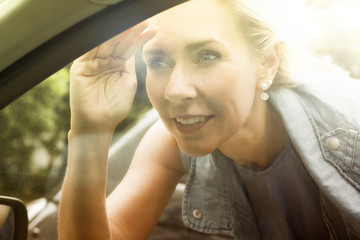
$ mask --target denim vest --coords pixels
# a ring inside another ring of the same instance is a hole
[[[322,208],[323,218],[328,228],[331,239],[360,239],[360,81],[347,78],[337,79],[332,75],[320,74],[322,75],[313,74],[307,81],[297,82],[297,87],[293,89],[283,88],[274,89],[269,92],[271,103],[280,114],[284,122],[288,135],[300,156],[306,169],[320,190],[320,199]],[[233,165],[230,161],[217,150],[211,154],[201,157],[189,157],[181,154],[184,167],[188,172],[188,180],[186,185],[182,211],[184,223],[191,228],[201,232],[210,233],[221,233],[232,236],[236,239],[261,239],[257,224],[252,209],[249,204],[241,182],[236,178]]]

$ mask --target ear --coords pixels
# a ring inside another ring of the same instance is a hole
[[[263,57],[260,67],[257,84],[257,90],[264,91],[268,89],[272,84],[278,70],[280,62],[280,52],[278,44],[276,44],[267,56]]]

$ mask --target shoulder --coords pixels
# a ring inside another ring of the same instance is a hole
[[[157,164],[170,170],[183,174],[184,170],[182,166],[180,152],[177,143],[175,139],[172,135],[166,128],[159,119],[148,131],[143,138],[138,147],[135,154],[134,159],[140,161],[144,163],[143,159],[151,160],[151,164]]]
[[[360,80],[354,79],[342,74],[326,71],[313,71],[302,75],[299,79],[295,80],[296,83],[296,87],[290,90],[296,97],[303,107],[312,117],[317,123],[322,122],[323,127],[332,127],[327,125],[329,125],[342,123],[345,128],[359,129],[360,119],[360,109],[359,105],[360,101]],[[290,101],[285,97],[281,97],[275,100],[281,105],[281,102]]]
[[[159,120],[150,128],[141,141],[136,151],[127,173],[122,181],[107,199],[107,206],[110,210],[108,214],[112,228],[113,239],[144,239],[152,230],[166,205],[171,197],[174,190],[177,184],[184,173],[180,157],[180,153],[175,140],[162,124]]]

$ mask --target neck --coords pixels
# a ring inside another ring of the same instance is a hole
[[[218,148],[223,154],[242,166],[254,170],[261,170],[267,168],[276,158],[281,151],[285,146],[287,142],[287,135],[281,118],[277,111],[273,108],[269,102],[260,100],[260,97],[256,97],[253,108],[245,125],[232,137]]]

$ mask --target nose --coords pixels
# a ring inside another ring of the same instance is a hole
[[[170,76],[170,78],[167,85],[165,89],[164,95],[167,100],[174,102],[180,102],[184,100],[196,99],[197,95],[197,91],[193,80],[191,76],[183,67],[179,66],[175,66]]]

